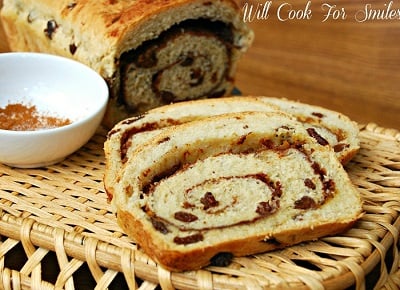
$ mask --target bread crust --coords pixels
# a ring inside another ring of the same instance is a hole
[[[265,239],[263,235],[249,237],[237,240],[233,240],[215,245],[207,247],[193,249],[186,251],[181,251],[160,249],[160,244],[153,236],[148,234],[141,221],[136,219],[130,212],[119,210],[117,212],[118,223],[121,227],[134,241],[138,243],[144,252],[149,253],[153,253],[151,257],[165,269],[178,272],[192,270],[196,270],[211,265],[213,257],[221,253],[230,253],[237,257],[246,256],[280,249],[303,242],[312,241],[324,236],[331,236],[345,231],[351,228],[354,224],[363,215],[361,214],[354,219],[343,222],[335,222],[318,225],[313,228],[302,228],[280,232],[269,239]]]
[[[66,0],[57,1],[47,0],[22,0],[17,3],[12,0],[4,0],[1,17],[11,49],[29,51],[46,51],[71,57],[83,62],[103,73],[105,77],[112,77],[116,64],[113,59],[118,59],[121,53],[128,49],[134,49],[144,41],[151,39],[172,25],[190,17],[198,18],[208,14],[204,12],[211,9],[210,18],[215,19],[220,19],[232,24],[236,29],[248,33],[248,29],[240,20],[238,15],[239,9],[235,2],[230,0],[221,0],[213,2],[201,0],[160,0],[150,1],[144,0],[122,1],[112,1],[83,0],[77,2]],[[43,31],[46,26],[42,24],[52,19],[59,25],[63,25],[63,31],[57,31],[50,40]],[[77,50],[76,54],[72,55],[68,48],[71,43],[82,45],[83,51]],[[216,5],[215,10],[210,8]]]

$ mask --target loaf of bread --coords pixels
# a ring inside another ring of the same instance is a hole
[[[234,0],[211,1],[207,0],[133,0],[129,1],[65,0],[54,1],[50,0],[4,0],[1,16],[11,51],[35,51],[56,54],[75,59],[86,64],[101,74],[110,86],[110,104],[103,123],[112,127],[117,121],[161,105],[184,100],[222,96],[231,94],[237,62],[240,56],[251,45],[253,33],[242,20],[239,8]]]
[[[148,255],[166,269],[177,271],[192,270],[211,264],[226,265],[232,257],[253,254],[280,248],[344,231],[353,225],[362,214],[362,202],[358,193],[331,147],[322,145],[308,133],[305,126],[287,114],[280,112],[247,111],[235,113],[227,113],[166,127],[152,137],[141,141],[135,150],[129,151],[128,161],[123,164],[113,185],[112,202],[120,226]]]

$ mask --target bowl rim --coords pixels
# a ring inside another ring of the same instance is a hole
[[[33,130],[14,130],[0,129],[0,135],[21,135],[33,135],[31,134],[39,135],[43,134],[43,135],[71,129],[78,127],[85,123],[104,110],[105,112],[109,97],[109,88],[104,78],[96,71],[87,65],[71,58],[53,54],[40,52],[5,52],[0,54],[0,60],[10,58],[31,58],[52,60],[69,63],[71,65],[79,67],[95,78],[99,88],[99,103],[96,102],[96,110],[90,110],[90,113],[85,115],[85,116],[66,125],[56,127]]]

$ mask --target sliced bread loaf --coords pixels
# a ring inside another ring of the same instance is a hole
[[[131,152],[128,161],[122,166],[114,187],[112,203],[120,225],[150,257],[167,269],[178,271],[197,269],[211,263],[224,264],[227,257],[247,255],[271,250],[337,233],[349,228],[362,214],[362,203],[359,195],[330,146],[321,146],[301,123],[280,112],[242,112],[219,115],[167,128]]]

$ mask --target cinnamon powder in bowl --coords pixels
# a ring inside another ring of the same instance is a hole
[[[105,80],[96,72],[82,63],[66,58],[49,54],[13,52],[0,54],[0,162],[10,166],[26,168],[42,167],[59,162],[77,150],[89,141],[100,125],[105,113],[109,92]]]
[[[72,122],[68,119],[61,118],[54,116],[48,115],[38,112],[35,105],[27,105],[20,103],[12,103],[14,104],[9,104],[3,108],[0,108],[0,129],[4,130],[23,131],[33,131],[37,130],[54,128],[64,126],[69,124]]]

